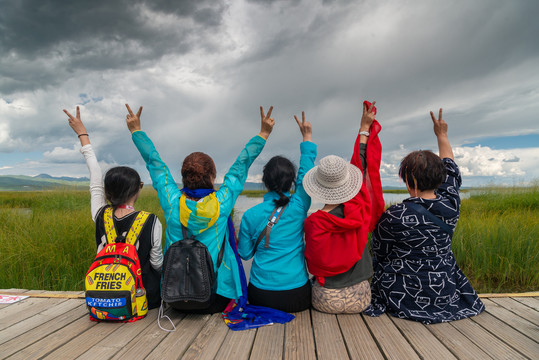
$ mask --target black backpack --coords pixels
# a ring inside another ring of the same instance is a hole
[[[188,236],[187,230],[182,224],[183,239],[172,244],[165,253],[163,267],[162,298],[164,302],[176,309],[181,310],[185,310],[204,309],[209,307],[213,302],[215,298],[216,284],[216,276],[211,256],[206,246],[192,236]],[[222,262],[226,235],[224,236],[218,256],[217,270]]]

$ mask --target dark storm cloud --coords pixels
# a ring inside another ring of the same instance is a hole
[[[119,68],[126,70],[140,65],[151,60],[157,60],[166,54],[184,54],[197,47],[214,46],[205,40],[208,34],[214,34],[220,26],[225,5],[222,1],[205,0],[201,1],[162,1],[121,0],[73,1],[49,0],[4,0],[1,5],[0,24],[0,93],[8,94],[16,91],[39,88],[56,83],[78,70],[109,70]]]

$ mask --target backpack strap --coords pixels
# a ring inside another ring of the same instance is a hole
[[[127,235],[125,239],[128,244],[134,245],[136,242],[150,214],[150,213],[144,211],[140,211],[136,216],[131,224]],[[108,244],[115,243],[118,238],[117,232],[114,223],[113,212],[113,208],[109,206],[105,209],[104,216],[104,224],[107,241]]]
[[[114,225],[113,214],[113,208],[109,206],[107,206],[104,212],[104,224],[107,241],[108,244],[115,243],[116,237],[117,239],[117,233]]]
[[[150,213],[144,211],[140,211],[133,222],[126,237],[126,243],[133,245],[135,245],[136,242],[150,214]]]
[[[222,261],[224,254],[225,241],[226,235],[225,235],[218,254],[217,264],[216,269],[218,269],[222,262]],[[189,236],[187,230],[187,228],[182,224],[181,224],[183,239],[189,239],[187,238],[195,239],[195,237],[193,236]]]
[[[254,250],[256,251],[257,248],[263,238],[265,237],[265,242],[264,247],[268,249],[269,245],[270,233],[273,226],[277,223],[281,216],[284,210],[288,204],[287,205],[275,207],[275,208],[269,218],[266,226],[259,236],[255,245]]]
[[[418,213],[425,216],[425,217],[429,219],[435,224],[450,235],[452,236],[453,232],[453,231],[450,226],[438,217],[433,214],[422,206],[418,204],[411,202],[405,202],[406,206],[414,210]]]

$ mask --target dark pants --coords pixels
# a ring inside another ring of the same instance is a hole
[[[214,302],[208,307],[203,309],[190,309],[188,310],[175,308],[175,310],[183,313],[202,314],[211,314],[216,313],[223,312],[226,307],[229,303],[231,299],[223,297],[223,296],[216,294]]]
[[[248,299],[250,304],[259,306],[263,306],[287,312],[299,312],[310,308],[311,304],[311,282],[308,280],[306,284],[298,288],[288,290],[276,291],[259,289],[250,283],[248,286]]]

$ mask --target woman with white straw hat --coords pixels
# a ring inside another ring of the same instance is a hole
[[[372,260],[366,247],[368,234],[373,228],[384,209],[384,205],[379,170],[381,158],[381,145],[377,135],[382,128],[375,119],[376,109],[373,104],[364,101],[360,130],[354,146],[354,152],[350,163],[337,156],[331,155],[321,159],[319,165],[310,170],[304,177],[303,185],[306,192],[313,198],[325,204],[322,209],[310,215],[305,222],[305,256],[309,271],[315,278],[312,293],[312,304],[315,309],[329,313],[360,313],[370,304],[371,298],[369,279],[372,275]]]

